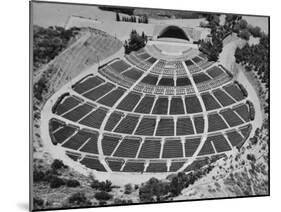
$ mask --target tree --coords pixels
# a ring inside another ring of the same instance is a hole
[[[236,32],[238,32],[240,28],[238,22],[241,20],[242,16],[240,15],[227,14],[225,18],[225,20],[224,27],[225,27],[227,31],[233,31],[233,30],[236,25],[236,31],[238,28],[238,31]]]
[[[136,51],[144,47],[147,41],[147,37],[143,32],[142,35],[139,35],[136,30],[132,30],[131,34],[130,35],[129,42],[125,41],[124,48],[125,46],[125,53],[128,54],[133,51]]]
[[[55,159],[51,165],[51,168],[56,171],[57,170],[64,168],[68,168],[68,166],[64,165],[64,164],[61,160]]]
[[[239,33],[240,29],[240,26],[237,22],[233,27],[233,32],[238,33]]]
[[[58,188],[64,185],[65,185],[65,181],[62,179],[58,177],[54,176],[53,176],[50,181],[50,188]]]
[[[241,38],[246,40],[247,41],[248,41],[250,37],[250,33],[248,29],[243,29],[245,30],[241,30],[239,34],[239,38],[240,36]]]
[[[243,19],[241,19],[239,23],[240,29],[246,29],[248,25],[247,21]]]
[[[116,12],[116,21],[120,22],[118,21],[120,21],[120,16],[118,12]]]
[[[94,197],[98,200],[106,200],[104,201],[109,200],[112,198],[112,197],[113,196],[108,193],[104,191],[100,191],[100,192],[95,193]]]
[[[151,179],[141,186],[139,190],[139,195],[141,202],[145,202],[160,201],[163,196],[168,194],[169,190],[169,183],[165,183],[155,178],[151,178]]]
[[[261,37],[261,31],[260,27],[256,26],[257,27],[254,27],[250,25],[248,27],[249,31],[252,35],[252,36],[256,38],[257,37]]]
[[[258,44],[252,45],[247,44],[242,48],[237,48],[235,54],[235,58],[237,63],[239,63],[245,67],[247,71],[255,71],[258,75],[262,83],[265,83],[266,88],[270,87],[269,86],[269,37],[263,33],[262,32],[260,40]]]
[[[125,187],[125,189],[124,193],[127,194],[131,194],[133,190],[132,185],[131,184],[127,184],[123,187]]]
[[[72,205],[78,206],[82,207],[80,206],[90,206],[91,204],[90,200],[88,200],[88,199],[85,194],[86,193],[79,192],[72,194],[68,199],[68,203]]]
[[[72,179],[70,179],[66,181],[66,186],[69,187],[76,187],[80,186],[80,182],[76,180]]]

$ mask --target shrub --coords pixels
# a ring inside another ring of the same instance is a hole
[[[102,206],[106,205],[108,203],[106,201],[102,200],[103,201],[99,201],[99,205]]]
[[[104,201],[108,200],[112,198],[112,195],[111,195],[105,191],[99,191],[101,192],[97,192],[94,196],[97,200],[104,200]]]
[[[187,187],[187,186],[189,183],[190,177],[188,177],[192,174],[187,175],[184,173],[178,173],[177,176],[173,177],[171,182],[170,185],[170,191],[173,195],[174,196],[178,196],[181,192],[183,188]]]
[[[248,30],[246,29],[242,30],[241,30],[239,34],[239,38],[240,36],[241,38],[246,40],[247,42],[249,40],[250,36],[250,34]]]
[[[125,189],[124,193],[127,194],[131,194],[133,190],[132,185],[131,184],[127,184],[125,185]]]
[[[121,199],[117,198],[114,199],[114,204],[119,205],[126,204],[126,200]]]
[[[45,175],[46,174],[42,171],[36,168],[34,168],[33,173],[33,181],[35,182],[39,182],[44,181]]]
[[[241,19],[239,23],[240,29],[246,29],[248,25],[247,21],[243,19]]]
[[[136,191],[139,187],[139,185],[135,184],[134,188]]]
[[[44,202],[41,198],[37,197],[34,197],[33,200],[33,206],[35,210],[38,210],[43,209]]]
[[[79,192],[72,194],[68,199],[68,203],[73,204],[71,205],[82,206],[87,206],[91,205],[91,203],[88,199],[85,194],[81,192]]]
[[[145,46],[147,42],[147,37],[144,33],[144,31],[140,36],[136,30],[132,30],[130,34],[130,37],[128,41],[125,41],[124,47],[125,49],[125,53],[128,54],[133,51],[137,51]]]
[[[93,178],[92,184],[91,182],[91,187],[94,189],[103,191],[110,192],[112,189],[112,182],[108,180],[100,182],[101,181],[95,180]]]
[[[58,188],[64,185],[65,185],[65,181],[62,179],[58,177],[54,176],[53,176],[50,181],[50,188]]]
[[[66,181],[67,188],[68,187],[76,187],[80,186],[80,182],[76,180],[70,179]]]
[[[61,160],[55,159],[51,165],[51,168],[54,170],[58,170],[64,168],[68,168],[68,166],[64,165],[64,164]]]
[[[250,26],[248,27],[250,34],[251,32],[252,36],[256,38],[257,37],[261,37],[261,31],[260,27],[256,26],[257,27]]]
[[[247,160],[249,160],[255,162],[256,160],[255,155],[251,154],[247,154]]]
[[[159,201],[163,200],[164,196],[164,195],[168,194],[169,190],[169,184],[164,182],[162,182],[155,178],[151,178],[151,179],[141,186],[139,190],[139,195],[141,202],[148,202]]]

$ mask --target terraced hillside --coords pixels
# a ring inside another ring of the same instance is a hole
[[[104,59],[108,58],[117,52],[121,50],[122,45],[121,41],[110,35],[102,31],[95,29],[90,29],[87,28],[79,30],[81,31],[77,37],[75,42],[73,43],[58,56],[53,60],[41,69],[36,76],[33,77],[35,82],[39,80],[43,77],[47,78],[49,90],[53,90],[52,94],[72,79],[81,73],[81,72],[94,64],[102,62]]]

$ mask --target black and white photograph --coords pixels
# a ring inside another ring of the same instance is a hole
[[[270,17],[266,15],[195,11],[189,10],[187,3],[182,10],[156,8],[147,8],[110,5],[79,4],[62,2],[29,1],[30,23],[30,172],[30,211],[68,209],[172,202],[266,196],[270,196],[269,163],[269,131],[270,109],[269,82]]]

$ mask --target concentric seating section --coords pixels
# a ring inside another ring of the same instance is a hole
[[[234,130],[227,131],[226,134],[226,135],[228,139],[232,145],[233,147],[238,146],[242,143],[244,139],[243,138],[243,137],[238,131],[234,129]]]
[[[99,129],[105,117],[107,112],[108,112],[108,109],[101,107],[99,107],[99,108],[92,112],[80,121],[79,122],[79,123],[87,126],[90,127],[94,128]]]
[[[172,118],[161,118],[158,123],[157,129],[156,132],[156,136],[174,136],[174,119]]]
[[[78,153],[70,151],[66,151],[66,155],[71,159],[74,161],[77,161],[81,159],[82,157],[80,153]]]
[[[95,108],[97,107],[92,104],[86,103],[83,104],[78,106],[68,112],[63,115],[63,117],[74,122],[76,122],[83,118],[83,117],[89,113]]]
[[[191,84],[190,79],[189,78],[185,76],[186,77],[177,77],[176,81],[176,85],[177,87],[182,86],[190,86]]]
[[[135,158],[137,155],[138,150],[141,142],[141,138],[133,137],[125,137],[121,142],[114,154],[115,157],[130,158]]]
[[[158,76],[156,75],[148,74],[148,75],[144,77],[141,81],[142,83],[152,85],[156,85],[158,81]]]
[[[174,97],[171,99],[170,106],[170,110],[169,114],[173,115],[180,114],[185,114],[184,104],[182,98],[180,97]]]
[[[126,89],[122,88],[119,87],[114,90],[110,92],[99,100],[98,99],[98,103],[105,105],[109,107],[112,107],[119,99],[125,92],[125,90]]]
[[[232,109],[226,108],[228,109],[224,109],[220,111],[220,113],[223,117],[224,119],[230,127],[238,126],[239,125],[243,124],[243,122],[236,114]]]
[[[52,109],[53,113],[58,114],[56,115],[61,115],[68,111],[72,109],[76,106],[80,104],[82,101],[80,99],[73,97],[75,96],[70,96],[70,95],[66,93],[61,96],[55,104]]]
[[[201,70],[196,64],[191,61],[193,60],[188,59],[190,60],[186,60],[185,63],[189,72],[192,74],[196,73],[197,72],[201,71]]]
[[[147,61],[151,63],[152,64],[153,64],[158,60],[156,58],[152,57],[150,57],[150,58],[145,61]]]
[[[77,131],[77,127],[70,125],[66,125],[61,128],[60,128],[52,134],[51,135],[52,143],[55,145],[63,143],[63,142],[69,138]]]
[[[95,133],[90,132],[87,130],[79,130],[78,132],[71,137],[65,142],[62,145],[63,147],[75,150],[77,150],[85,143],[90,140],[96,140],[97,134]],[[95,149],[95,154],[98,154],[97,147]]]
[[[123,170],[121,171],[126,172],[141,172],[141,174],[144,170],[145,161],[137,160],[128,160],[125,164]]]
[[[124,72],[126,70],[130,67],[132,67],[124,61],[119,59],[113,62],[109,65],[115,72],[120,73]]]
[[[161,140],[156,138],[146,138],[144,142],[142,144],[138,157],[139,158],[147,159],[148,158],[158,158],[160,157],[161,145]]]
[[[168,112],[169,100],[168,98],[163,96],[164,97],[160,96],[156,101],[155,105],[153,109],[153,112],[151,113],[156,114],[167,114]]]
[[[65,126],[65,123],[62,121],[58,119],[54,118],[52,118],[49,122],[49,131],[52,133]]]
[[[138,122],[139,118],[140,117],[134,114],[129,114],[127,115],[123,118],[115,129],[114,132],[128,134],[132,134],[134,131]]]
[[[211,94],[207,92],[208,93],[205,93],[201,94],[202,99],[204,103],[206,110],[208,111],[217,109],[221,107],[219,103],[217,101]]]
[[[95,88],[89,91],[88,91],[82,95],[89,99],[93,101],[94,101],[102,97],[106,94],[108,93],[116,87],[111,83],[108,82],[108,83],[103,84],[98,87]]]
[[[213,78],[215,78],[225,73],[224,72],[224,71],[219,68],[218,66],[214,66],[209,69],[205,71],[208,73],[209,77],[210,76]]]
[[[209,163],[209,159],[205,157],[201,158],[199,158],[197,159],[189,165],[184,169],[184,172],[189,172],[193,170],[198,170],[205,166]]]
[[[179,158],[183,157],[183,146],[181,140],[177,139],[169,139],[167,138],[164,143],[163,149],[162,158]]]
[[[145,95],[140,101],[135,110],[135,112],[140,113],[149,114],[151,111],[155,100],[155,96]]]
[[[243,145],[243,144],[249,137],[252,130],[252,126],[253,125],[249,124],[248,125],[240,127],[239,129],[241,133],[242,133],[244,137],[244,141],[239,145],[236,146],[239,148]]]
[[[193,117],[193,120],[197,135],[198,134],[199,134],[203,133],[205,124],[204,119],[202,115],[197,115]]]
[[[115,111],[111,113],[109,118],[106,124],[104,129],[107,131],[112,131],[119,122],[124,115],[123,113],[118,111]]]
[[[150,116],[146,117],[143,117],[140,122],[136,130],[135,135],[142,135],[149,136],[153,136],[155,127],[156,127],[156,118],[154,118]]]
[[[217,90],[213,90],[212,94],[213,92],[213,94],[220,103],[223,106],[227,106],[235,103],[235,100],[224,91],[221,89],[215,89]]]
[[[233,98],[237,101],[239,102],[240,101],[244,99],[245,97],[243,93],[239,87],[238,87],[236,83],[230,83],[230,84],[223,86],[223,89]]]
[[[132,52],[128,55],[125,55],[125,58],[132,64],[145,71],[149,69],[149,68],[158,60],[153,57],[149,57],[151,56],[146,53],[144,54],[136,54],[136,52]]]
[[[122,75],[123,75],[135,82],[136,81],[142,76],[143,72],[138,69],[133,67],[133,68],[130,69],[122,73]]]
[[[169,169],[169,172],[177,172],[185,163],[185,161],[172,161]]]
[[[167,172],[167,165],[166,161],[150,161],[146,170],[146,172],[159,172],[157,173],[163,172]]]
[[[140,69],[135,67],[132,67],[124,61],[119,59],[111,63],[103,66],[99,67],[99,73],[111,81],[125,87],[129,88],[142,76],[144,72]]]
[[[83,152],[95,154],[99,154],[98,149],[97,143],[98,141],[98,136],[99,136],[98,132],[90,132],[91,137],[88,139],[87,140],[85,144],[81,147],[80,151]]]
[[[250,117],[249,108],[247,104],[245,104],[241,103],[241,104],[234,106],[233,109],[245,122],[249,122],[250,121]]]
[[[109,167],[112,171],[119,172],[121,169],[125,161],[123,159],[113,158],[106,158],[105,160]]]
[[[179,75],[184,74],[186,73],[183,65],[181,61],[168,61],[161,59],[160,59],[150,71],[156,74],[174,75],[175,74]]]
[[[214,112],[209,114],[208,115],[208,124],[209,122],[208,128],[208,132],[211,132],[221,130],[228,128],[227,124],[225,122],[221,116],[216,112]]]
[[[228,74],[228,72],[224,71],[225,70],[218,67],[220,66],[213,66],[206,71],[202,71],[198,73],[196,73],[192,75],[195,83],[196,83],[197,89],[201,92],[216,88],[223,85],[227,83],[232,80],[232,75]]]
[[[185,156],[188,157],[192,157],[193,155],[197,149],[200,143],[201,139],[201,137],[197,137],[199,136],[195,137],[187,137],[185,140],[184,146],[185,152]]]
[[[215,153],[215,151],[211,142],[210,138],[208,137],[204,143],[199,153],[198,152],[198,156],[213,154]]]
[[[202,112],[202,108],[200,103],[197,97],[198,96],[192,95],[191,96],[187,96],[185,97],[185,101],[186,109],[187,113],[198,113]]]
[[[193,77],[194,82],[197,84],[203,83],[212,79],[212,78],[204,73],[197,73],[199,74],[194,74]]]
[[[92,169],[97,171],[106,172],[106,170],[102,164],[97,157],[92,156],[88,155],[86,156],[79,162],[88,168]]]
[[[223,134],[215,134],[217,135],[212,135],[208,136],[208,139],[206,140],[210,140],[212,142],[217,153],[219,153],[231,150],[231,148]]]
[[[161,86],[172,86],[172,88],[175,84],[174,79],[169,77],[163,77],[159,80],[158,85]]]
[[[204,70],[208,68],[214,64],[216,62],[205,60],[200,64],[199,63],[199,67]]]
[[[83,78],[72,86],[72,89],[77,92],[77,93],[82,94],[85,92],[90,90],[100,85],[105,82],[104,80],[97,76],[87,75],[89,76],[87,76]]]
[[[129,111],[131,112],[135,107],[139,101],[142,95],[140,93],[136,92],[131,91],[133,92],[128,93],[122,100],[117,107],[117,109],[123,110],[125,111]]]
[[[104,155],[111,156],[115,149],[119,143],[121,139],[121,136],[120,136],[113,134],[104,134],[102,139],[101,142]]]
[[[145,52],[139,53],[137,54],[139,58],[143,59],[141,60],[145,60],[151,57],[150,56],[150,55],[144,51]]]
[[[190,135],[194,134],[194,130],[192,120],[190,117],[179,117],[177,120],[176,135],[179,136],[186,135]]]
[[[133,85],[135,80],[129,78],[124,75],[123,75],[118,72],[114,72],[114,70],[109,66],[105,65],[101,67],[100,66],[98,72],[104,77],[108,79],[110,81],[119,84],[121,86],[129,88]]]

